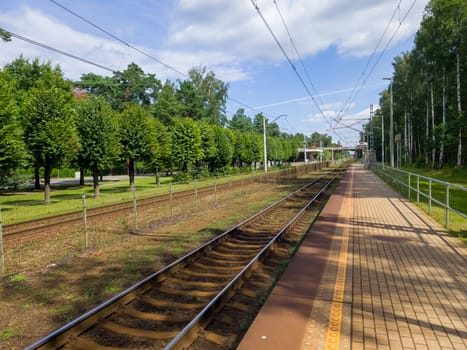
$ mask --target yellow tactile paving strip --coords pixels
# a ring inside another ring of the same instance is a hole
[[[404,199],[370,171],[355,163],[349,172],[354,176],[340,184],[346,189],[329,200],[330,210],[323,209],[323,215],[309,234],[240,345],[238,350],[263,349],[311,350],[320,349],[358,350],[363,349],[467,349],[467,247],[458,240],[447,235],[441,226],[431,220],[415,206]]]
[[[348,223],[352,206],[353,171],[351,174],[350,182],[344,203],[346,210],[345,218],[346,222],[343,231],[342,243],[339,257],[337,274],[334,289],[334,293],[329,320],[325,350],[334,350],[339,349],[340,343],[341,326],[343,313],[345,285],[346,281],[348,248],[349,242],[349,227]]]

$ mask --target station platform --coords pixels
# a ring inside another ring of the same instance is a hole
[[[465,244],[447,234],[441,226],[387,185],[371,171],[353,163],[318,218],[239,345],[237,350],[384,349],[467,349],[467,249]]]

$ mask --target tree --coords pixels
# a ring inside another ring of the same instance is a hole
[[[4,41],[6,42],[11,41],[11,37],[10,33],[5,30],[1,28],[0,29],[0,38]]]
[[[237,111],[232,117],[229,123],[229,127],[233,130],[238,130],[244,132],[252,132],[254,129],[252,121],[245,113],[244,109],[238,109]]]
[[[4,71],[11,76],[15,83],[15,96],[18,106],[22,106],[30,91],[34,88],[44,90],[55,88],[62,90],[65,94],[71,92],[71,83],[63,78],[63,75],[59,66],[52,66],[51,62],[47,61],[42,63],[37,59],[30,61],[21,57],[4,66]],[[40,190],[40,166],[34,157],[30,157],[34,171],[34,189]],[[24,118],[20,118],[21,125],[24,121]],[[26,126],[22,125],[24,131]]]
[[[123,71],[114,72],[113,77],[107,77],[98,75],[91,73],[83,75],[80,80],[74,83],[75,87],[80,87],[90,94],[104,97],[111,105],[114,110],[118,111],[122,111],[128,103],[133,103],[138,104],[147,109],[157,98],[161,85],[160,81],[156,78],[154,74],[147,74],[136,63],[132,63]]]
[[[253,140],[252,133],[243,132],[238,130],[233,130],[234,135],[233,139],[234,139],[233,147],[232,164],[235,166],[241,167],[245,165],[251,166],[254,159],[254,154]]]
[[[176,96],[181,106],[179,114],[180,118],[190,118],[194,120],[199,121],[204,118],[204,104],[205,102],[203,96],[200,95],[200,93],[193,82],[189,80],[179,82],[179,86],[176,92]]]
[[[172,158],[182,172],[187,173],[191,168],[195,164],[203,158],[202,141],[200,129],[196,122],[188,118],[178,119],[173,128],[171,140],[172,146]]]
[[[206,120],[201,120],[198,124],[201,134],[202,145],[201,145],[203,152],[203,157],[197,165],[198,168],[207,167],[211,172],[215,172],[215,167],[213,164],[218,152],[215,137],[215,133],[214,126],[209,124]]]
[[[152,114],[165,125],[173,125],[175,118],[181,115],[182,106],[179,100],[177,99],[174,84],[167,80],[163,86],[159,94],[158,94],[156,102],[152,106]]]
[[[77,155],[77,161],[81,168],[88,169],[92,171],[93,180],[94,196],[99,198],[99,173],[117,157],[116,127],[114,119],[114,113],[110,105],[101,97],[92,97],[76,101],[74,110],[75,114],[75,119],[78,135],[80,139],[81,148]]]
[[[117,89],[113,107],[117,110],[122,110],[127,103],[136,103],[145,108],[146,108],[155,101],[161,88],[161,82],[156,78],[154,74],[145,73],[137,64],[132,63],[122,72],[115,72],[113,78]]]
[[[225,125],[227,120],[225,114],[225,108],[227,96],[228,85],[216,78],[214,72],[206,72],[206,67],[202,68],[192,68],[188,74],[190,79],[183,81],[179,81],[179,86],[176,92],[177,98],[182,105],[180,116],[186,118],[190,118],[198,121],[205,119],[210,125]]]
[[[79,148],[79,142],[74,123],[71,110],[71,102],[72,94],[56,87],[44,90],[36,88],[32,88],[29,92],[24,103],[23,110],[23,121],[26,144],[34,160],[35,168],[44,167],[44,195],[46,204],[50,204],[50,181],[52,169],[61,165],[70,160]]]
[[[82,89],[92,96],[104,98],[113,107],[117,107],[121,104],[118,101],[117,92],[118,88],[117,83],[112,77],[108,77],[99,75],[92,73],[82,75],[80,80],[74,83],[74,87]]]
[[[232,143],[233,136],[229,130],[220,126],[213,126],[213,130],[215,146],[216,150],[215,157],[211,158],[210,164],[210,168],[211,172],[224,171],[231,162],[234,151],[233,150],[233,141]]]
[[[332,146],[332,137],[326,134],[320,134],[319,132],[315,132],[311,135],[310,140],[310,146],[321,147],[328,147]]]
[[[8,178],[13,174],[15,170],[24,165],[26,160],[26,152],[24,143],[22,137],[22,130],[19,121],[19,111],[15,99],[15,83],[8,73],[0,71],[0,184],[5,183]]]
[[[135,104],[128,104],[119,116],[117,126],[117,133],[120,146],[120,158],[126,162],[128,167],[129,183],[131,191],[135,190],[134,180],[137,160],[148,160],[151,154],[151,128],[149,120],[151,118],[148,111],[147,111],[140,106]]]
[[[149,118],[148,123],[149,130],[150,150],[150,157],[147,163],[154,171],[157,185],[160,186],[160,171],[166,169],[170,161],[170,135],[167,128],[160,120],[153,118]]]

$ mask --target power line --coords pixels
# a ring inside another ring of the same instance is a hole
[[[291,43],[299,60],[301,63],[303,70],[304,70],[310,84],[310,85],[316,94],[322,106],[323,105],[324,105],[323,101],[321,99],[319,94],[312,81],[307,69],[306,68],[300,55],[292,37],[290,31],[289,31],[281,12],[280,9],[277,4],[276,0],[273,0],[273,1],[278,12],[282,22],[289,37]],[[342,125],[353,130],[358,131],[360,131],[351,125],[348,125],[342,122],[336,120],[335,117],[331,116],[329,117],[334,121],[338,123],[340,122],[341,124]]]
[[[96,24],[61,4],[55,0],[48,0],[62,9],[85,22],[119,42],[124,45],[134,50],[148,58],[160,64],[184,77],[190,79],[189,75],[183,72],[167,63],[140,49],[131,44],[115,35],[110,32],[102,27]],[[227,99],[238,104],[239,105],[249,109],[258,113],[266,114],[259,110],[231,97],[227,96]]]
[[[324,105],[323,101],[322,101],[320,96],[312,81],[307,69],[306,68],[300,54],[299,53],[291,34],[288,28],[277,3],[276,0],[273,0],[273,1],[278,12],[285,29],[289,37],[291,43],[299,60],[304,71],[307,77],[309,83],[312,88],[316,94],[317,97],[322,105]]]
[[[82,20],[116,40],[128,47],[133,49],[150,59],[153,60],[169,69],[183,76],[187,77],[189,76],[180,71],[166,63],[147,53],[141,50],[127,42],[123,40],[99,26],[83,17],[75,12],[62,5],[54,0],[49,0],[49,1]]]
[[[284,56],[302,84],[318,110],[323,117],[329,125],[331,125],[328,119],[316,101],[313,95],[310,91],[308,87],[299,73],[278,39],[270,26],[263,15],[257,4],[254,0],[250,0],[253,6],[256,10],[258,14],[267,28],[274,40],[280,49]]]
[[[110,72],[115,73],[115,70],[89,60],[64,51],[45,44],[36,41],[17,34],[7,31],[10,36],[24,41],[29,43],[55,52],[80,61]]]
[[[379,39],[372,53],[360,75],[349,96],[345,102],[343,107],[340,111],[339,115],[338,116],[339,122],[342,118],[341,114],[343,114],[352,99],[354,92],[356,91],[361,79],[363,79],[367,69],[372,61],[379,46],[385,36],[387,31],[389,28],[391,23],[395,16],[397,11],[400,7],[400,2],[399,2],[387,24],[385,29]]]
[[[385,30],[379,40],[371,56],[351,93],[344,106],[341,110],[338,116],[338,123],[340,123],[346,110],[355,99],[360,91],[366,83],[366,82],[371,75],[384,54],[387,50],[392,41],[396,35],[409,14],[413,8],[417,0],[414,0],[402,19],[399,19],[399,24],[381,52],[376,61],[367,75],[362,81],[357,91],[356,88],[359,82],[365,74],[365,72],[369,65],[378,47],[386,33],[398,9],[400,13],[400,1],[387,25]],[[355,95],[353,94],[356,89]]]

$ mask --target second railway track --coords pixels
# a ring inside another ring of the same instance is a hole
[[[295,225],[300,225],[300,220],[309,208],[342,173],[344,169],[336,169],[327,175],[318,178],[253,216],[220,235],[179,259],[42,339],[31,345],[27,349],[161,349],[188,348],[193,343],[211,342],[222,347],[228,336],[205,329],[213,319],[221,319],[228,324],[232,322],[232,317],[227,316],[219,318],[222,309],[228,306],[241,310],[249,307],[232,301],[234,295],[239,293],[252,297],[256,295],[254,291],[242,291],[241,287],[250,284],[257,287],[268,284],[258,278],[259,268],[265,260],[274,260],[273,256],[281,249],[277,245]]]

